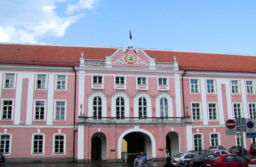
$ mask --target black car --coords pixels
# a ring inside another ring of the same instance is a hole
[[[237,154],[241,155],[242,153],[242,147],[240,146],[232,146],[229,150],[229,152],[233,154]],[[247,154],[247,150],[244,148],[243,147],[244,153],[245,154]]]
[[[0,162],[5,162],[5,158],[4,155],[0,153]]]
[[[203,154],[205,155],[201,155],[197,157],[196,157],[189,162],[189,167],[204,167],[204,160],[207,159],[215,157],[214,156],[214,154]]]

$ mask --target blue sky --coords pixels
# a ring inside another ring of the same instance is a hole
[[[238,1],[230,0],[138,0],[0,0],[0,42],[7,43],[23,43],[80,46],[119,47],[127,47],[129,44],[129,29],[131,29],[133,38],[132,45],[137,48],[158,49],[162,49],[182,51],[189,51],[223,53],[256,55],[256,0],[243,0]]]

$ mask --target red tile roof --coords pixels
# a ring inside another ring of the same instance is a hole
[[[79,61],[81,52],[84,52],[86,59],[103,59],[107,56],[111,55],[119,48],[83,47],[61,46],[28,45],[11,44],[0,44],[0,64],[15,64],[28,65],[69,66],[71,67],[79,64]],[[176,56],[180,69],[184,70],[201,71],[212,71],[235,72],[247,72],[252,73],[256,72],[256,57],[252,56],[235,55],[223,54],[201,53],[191,52],[182,52],[162,50],[146,50],[145,51],[150,57],[154,58],[158,62],[173,62],[174,55]]]

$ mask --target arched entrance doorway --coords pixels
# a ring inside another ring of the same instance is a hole
[[[170,155],[174,155],[178,153],[179,153],[179,143],[178,134],[175,132],[169,132],[166,136],[166,147],[167,151],[169,154]]]
[[[147,154],[147,158],[150,159],[152,158],[152,144],[150,139],[149,136],[141,132],[133,132],[129,133],[123,137],[123,140],[125,140],[126,145],[122,145],[122,150],[127,150],[128,158],[129,161],[131,161],[135,159],[137,153],[142,152],[146,153]],[[127,148],[124,148],[125,147]]]
[[[99,132],[95,133],[92,137],[91,142],[91,159],[92,161],[97,160],[105,160],[106,158],[106,137],[103,133]]]

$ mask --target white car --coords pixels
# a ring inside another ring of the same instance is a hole
[[[187,152],[185,153],[180,153],[173,156],[172,157],[172,163],[175,165],[179,164],[183,163],[181,164],[188,162],[192,159],[198,156],[199,156],[199,154],[191,152]]]
[[[214,153],[216,155],[229,154],[230,154],[228,151],[224,150],[215,150]]]

